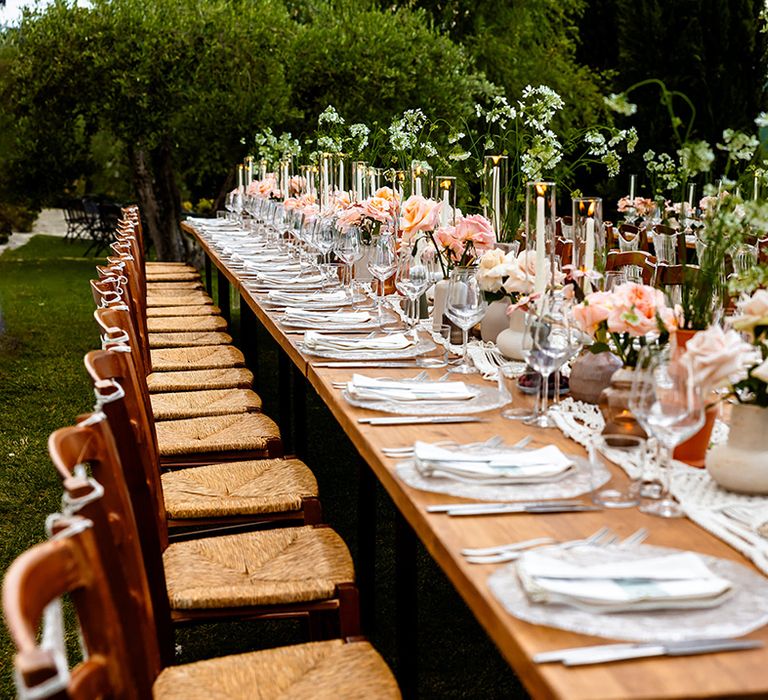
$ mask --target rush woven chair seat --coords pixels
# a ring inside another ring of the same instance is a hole
[[[226,320],[222,316],[209,315],[207,316],[177,316],[149,317],[147,320],[147,329],[149,333],[200,332],[213,332],[226,330],[227,326]]]
[[[152,371],[157,372],[180,370],[199,370],[221,368],[241,367],[245,365],[245,360],[242,352],[234,346],[222,345],[199,346],[184,348],[169,348],[153,350],[150,353]]]
[[[173,392],[235,388],[251,388],[253,383],[253,374],[246,367],[226,367],[222,368],[199,369],[184,371],[161,371],[153,372],[146,377],[147,385],[150,393]]]
[[[164,294],[173,295],[184,294],[185,292],[200,291],[204,288],[201,281],[180,281],[178,282],[162,281],[147,282],[147,296],[163,295]]]
[[[146,301],[147,308],[200,305],[213,305],[213,301],[209,295],[203,291],[194,290],[185,293],[181,293],[174,295],[166,294],[147,296]]]
[[[397,684],[385,662],[368,642],[345,643],[341,640],[329,640],[226,657],[166,668],[160,674],[153,688],[153,697],[157,700],[210,700],[211,696],[236,700],[299,698],[312,698],[316,700],[389,700],[401,697]],[[216,688],[212,696],[211,688]]]
[[[99,525],[83,517],[57,514],[51,520],[58,529],[58,538],[38,545],[19,556],[8,570],[3,587],[4,617],[16,650],[13,660],[18,697],[55,697],[83,699],[112,698],[123,700],[208,700],[212,698],[280,700],[290,697],[299,700],[397,700],[400,696],[398,686],[386,664],[371,645],[363,640],[330,640],[234,655],[170,667],[162,656],[163,645],[151,628],[155,618],[137,576],[125,579],[116,573],[113,561],[95,533]],[[57,634],[44,616],[66,593],[71,597],[87,658],[69,670],[62,633]],[[45,646],[35,635],[42,623],[44,628]],[[53,638],[59,657],[50,650]]]
[[[224,389],[220,390],[181,392],[173,392],[154,394],[150,396],[151,407],[153,415],[156,421],[253,412],[261,411],[262,405],[261,398],[253,391],[249,389]]]
[[[174,271],[156,271],[148,270],[146,274],[146,279],[147,283],[162,282],[160,283],[173,282],[196,281],[201,280],[198,271],[188,271],[184,270]]]
[[[198,304],[194,305],[176,305],[151,307],[146,310],[148,318],[158,317],[179,316],[199,316],[220,315],[221,311],[218,307],[210,304]]]
[[[162,333],[156,332],[151,334],[148,340],[150,349],[175,348],[198,346],[223,345],[230,345],[233,341],[232,337],[227,333],[221,332],[201,332],[172,332]]]
[[[244,462],[232,462],[167,472],[161,475],[165,506],[169,521],[181,521],[186,519],[207,518],[299,511],[305,499],[317,497],[318,491],[316,479],[310,470],[297,458],[269,460],[255,460]]]
[[[172,611],[288,604],[333,598],[337,585],[355,579],[350,553],[340,536],[328,527],[300,526],[189,540],[170,544],[163,555],[168,595]]]
[[[268,458],[282,456],[282,444],[278,426],[268,417],[261,413],[243,413],[223,416],[211,416],[158,422],[155,427],[157,435],[158,448],[162,466],[183,466],[187,464],[201,464],[247,458]]]
[[[169,543],[161,485],[157,475],[124,466],[103,412],[88,415],[78,426],[58,430],[49,438],[49,451],[64,486],[70,494],[74,479],[88,465],[94,478],[103,486],[103,497],[78,505],[81,514],[94,520],[115,523],[99,536],[109,538],[121,559],[117,572],[110,572],[129,581],[137,577],[136,559],[142,560],[160,638],[170,641],[170,623],[197,623],[231,619],[254,619],[278,616],[320,616],[336,623],[343,637],[359,634],[359,608],[351,556],[340,536],[327,526],[313,525],[209,536]]]

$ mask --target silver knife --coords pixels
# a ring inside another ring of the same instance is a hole
[[[451,511],[474,510],[493,510],[524,507],[551,506],[555,505],[566,506],[574,506],[583,505],[583,501],[573,500],[549,501],[542,501],[503,502],[454,503],[430,505],[425,508],[428,513],[447,513]]]
[[[533,655],[534,663],[562,662],[565,666],[579,666],[623,660],[661,656],[681,656],[761,648],[765,645],[762,640],[736,639],[724,639],[703,639],[678,642],[635,644],[629,643],[602,645],[556,650]]]
[[[484,422],[486,419],[470,416],[400,416],[396,417],[385,417],[363,418],[358,419],[358,423],[374,425],[396,425],[419,424],[435,424],[456,423],[479,422]]]
[[[576,512],[585,512],[602,511],[601,507],[593,505],[581,504],[553,504],[549,505],[536,505],[508,507],[493,509],[474,509],[452,510],[447,511],[448,515],[454,517],[485,515],[496,515],[526,513],[537,514],[555,513]]]
[[[311,363],[314,368],[409,368],[417,366],[415,360],[407,361],[380,361],[373,360],[369,361],[352,361],[330,362],[325,362]]]

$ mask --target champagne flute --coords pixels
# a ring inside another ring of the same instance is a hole
[[[645,346],[641,352],[634,373],[629,403],[629,408],[646,431],[656,438],[659,450],[657,463],[660,471],[661,490],[659,499],[642,504],[640,510],[649,514],[669,518],[681,517],[684,513],[669,492],[672,455],[674,448],[698,432],[705,422],[705,409],[701,389],[697,384],[691,363],[671,353],[669,349],[656,346]]]
[[[455,268],[451,274],[446,303],[446,314],[451,321],[461,328],[463,336],[462,359],[461,364],[450,368],[449,372],[464,374],[477,373],[477,369],[469,363],[467,354],[468,336],[469,329],[481,320],[487,308],[487,303],[476,276],[477,270],[473,268]]]
[[[382,306],[385,282],[396,270],[396,257],[395,236],[388,232],[382,232],[372,237],[371,246],[371,251],[368,263],[368,269],[372,276],[379,281],[377,299],[377,310],[378,322],[381,327],[384,323]]]

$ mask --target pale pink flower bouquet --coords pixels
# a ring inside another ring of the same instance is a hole
[[[588,349],[595,354],[604,351],[611,351],[621,359],[625,367],[635,367],[641,347],[650,343],[664,344],[676,327],[676,318],[674,309],[668,306],[663,292],[648,285],[625,283],[608,292],[595,292],[587,295],[582,302],[573,307],[572,317],[582,331],[594,340]]]

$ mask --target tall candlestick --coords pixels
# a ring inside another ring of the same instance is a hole
[[[421,177],[416,175],[415,180],[415,194],[419,196],[422,196],[422,186]]]
[[[755,173],[754,180],[753,194],[753,198],[755,201],[759,199],[759,177],[757,173]]]
[[[690,183],[688,189],[688,201],[689,215],[693,214],[693,209],[695,193],[695,183]]]
[[[344,161],[342,157],[339,162],[338,173],[338,185],[337,189],[344,190],[345,186],[344,169]]]
[[[441,226],[446,226],[449,221],[449,214],[450,208],[449,193],[448,189],[444,189],[443,194],[441,210]]]
[[[585,243],[585,264],[584,262],[585,271],[590,271],[594,269],[595,245],[595,221],[592,216],[588,216],[586,220]]]
[[[546,190],[539,190],[536,200],[536,274],[534,290],[537,294],[541,294],[545,291],[547,286],[546,253],[545,215],[545,199],[541,192]]]
[[[329,195],[330,183],[329,170],[328,157],[323,157],[322,183],[321,184],[322,189],[321,196],[321,207],[323,211],[327,210],[329,203]]]
[[[238,189],[242,189],[243,187],[243,165],[239,163],[238,168]]]
[[[629,196],[630,202],[630,206],[633,206],[634,201],[635,197],[635,191],[636,175],[630,175],[630,192]]]
[[[253,180],[253,156],[248,156],[246,160],[247,164],[247,169],[246,174],[247,176],[246,183],[249,187]]]

